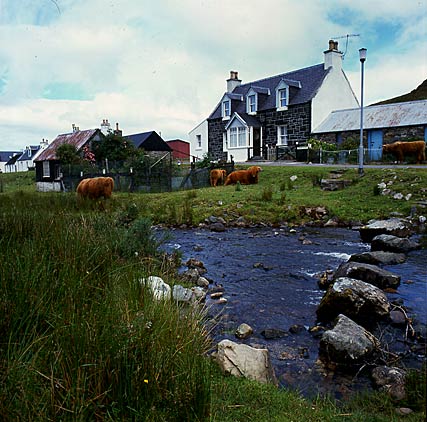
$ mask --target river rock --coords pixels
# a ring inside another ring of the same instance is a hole
[[[398,310],[394,310],[390,312],[390,320],[392,325],[397,326],[406,326],[407,321],[405,315],[402,311]]]
[[[154,299],[159,300],[169,300],[171,297],[171,288],[168,284],[164,282],[162,278],[155,276],[150,276],[146,279],[141,280],[148,288],[152,292]]]
[[[197,284],[198,278],[199,280],[200,275],[197,269],[195,268],[189,268],[189,269],[185,271],[182,273],[182,277],[189,282],[195,284]]]
[[[391,218],[387,220],[374,220],[363,226],[359,228],[359,231],[362,241],[367,243],[372,241],[375,236],[382,234],[387,234],[402,237],[406,237],[411,234],[411,230],[407,222],[399,218]]]
[[[186,266],[189,268],[193,268],[197,270],[199,274],[200,275],[204,275],[207,271],[207,270],[204,265],[203,262],[194,258],[190,258],[186,263]]]
[[[235,334],[237,338],[241,339],[245,339],[251,336],[253,332],[253,331],[252,327],[245,323],[241,323],[237,329]]]
[[[339,314],[343,314],[353,319],[359,323],[373,322],[389,315],[390,309],[390,305],[383,291],[376,287],[360,280],[344,277],[336,280],[334,284],[329,288],[323,297],[316,311],[319,321],[331,321]]]
[[[204,288],[208,288],[210,283],[209,282],[205,277],[200,277],[202,276],[198,277],[197,282],[196,281],[197,286]]]
[[[270,358],[269,353],[267,349],[257,349],[244,344],[239,344],[226,339],[218,343],[215,358],[221,369],[226,373],[239,377],[243,377],[263,383],[267,383],[278,384]]]
[[[195,297],[192,290],[184,287],[180,285],[174,285],[172,291],[172,295],[174,300],[179,303],[184,303],[188,304],[194,301]]]
[[[393,235],[382,234],[382,235],[375,236],[372,240],[371,247],[371,251],[385,251],[401,253],[405,253],[420,248],[420,244],[407,238],[398,237]]]
[[[401,277],[391,272],[374,265],[350,261],[340,265],[334,275],[334,280],[343,277],[358,279],[371,284],[382,289],[389,288],[397,288],[400,284]]]
[[[266,339],[270,340],[271,339],[275,339],[285,337],[289,335],[285,331],[278,329],[266,329],[262,331],[261,330],[261,335]]]
[[[356,262],[365,263],[373,265],[390,265],[401,264],[406,261],[406,255],[402,253],[387,252],[379,250],[377,251],[365,252],[351,255],[349,261]]]
[[[335,327],[331,330],[326,331],[321,338],[319,348],[319,355],[323,361],[346,364],[357,364],[362,362],[369,356],[379,347],[379,343],[378,339],[366,330],[344,315],[339,315]]]
[[[216,232],[222,232],[226,231],[226,227],[223,223],[219,222],[217,222],[210,224],[209,227],[210,230]]]
[[[372,377],[376,386],[382,391],[387,392],[393,399],[400,400],[404,399],[406,396],[405,386],[406,380],[406,372],[402,369],[396,367],[381,366],[375,367],[372,371]]]

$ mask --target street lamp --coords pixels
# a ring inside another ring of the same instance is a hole
[[[362,47],[359,51],[359,56],[361,64],[361,96],[360,119],[360,134],[359,157],[359,175],[362,176],[364,175],[363,164],[363,155],[364,151],[363,142],[363,109],[364,77],[364,64],[366,57],[367,49]]]

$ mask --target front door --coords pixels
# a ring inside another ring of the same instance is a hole
[[[260,157],[261,155],[261,133],[260,128],[253,127],[253,156],[256,157]]]
[[[380,160],[382,156],[382,152],[383,136],[382,130],[372,130],[368,131],[368,150],[369,160],[374,161]]]

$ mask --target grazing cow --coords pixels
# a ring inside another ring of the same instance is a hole
[[[211,186],[216,187],[219,181],[222,185],[224,183],[226,176],[226,170],[220,169],[214,169],[210,171],[210,182]]]
[[[258,184],[258,174],[262,171],[261,167],[257,166],[253,166],[245,170],[238,170],[231,173],[227,176],[225,183],[226,186],[231,184],[235,184],[238,182],[245,185],[254,184]]]
[[[111,197],[114,186],[114,180],[110,177],[98,177],[94,178],[90,178],[82,180],[77,187],[77,196],[82,199],[91,199],[95,200],[103,198],[107,199]]]
[[[400,141],[389,144],[383,145],[383,153],[390,153],[394,155],[398,162],[402,163],[405,156],[409,154],[416,155],[417,160],[417,164],[420,164],[421,162],[426,160],[425,152],[426,144],[425,142],[420,140],[421,141],[405,142],[400,142]]]

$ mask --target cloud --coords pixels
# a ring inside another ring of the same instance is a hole
[[[59,11],[51,0],[3,0],[0,7],[0,125],[6,128],[2,134],[2,148],[35,143],[43,137],[52,138],[71,129],[72,122],[83,128],[97,127],[104,118],[119,122],[125,134],[153,130],[161,131],[165,138],[186,138],[188,131],[210,114],[225,90],[225,82],[231,70],[236,70],[245,82],[320,63],[330,37],[360,32],[362,36],[349,39],[344,68],[357,96],[359,89],[359,71],[358,48],[363,45],[369,49],[366,67],[366,98],[373,102],[404,93],[414,88],[425,77],[426,25],[425,0],[414,2],[399,0],[362,0],[358,2],[347,0],[267,0],[263,2],[252,0],[164,0],[160,2],[128,0],[58,0]],[[340,39],[340,47],[345,48],[345,39]]]

